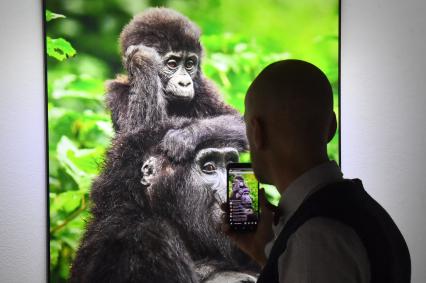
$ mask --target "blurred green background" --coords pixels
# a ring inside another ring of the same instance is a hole
[[[182,1],[106,0],[83,0],[61,1],[46,0],[46,19],[48,86],[49,176],[50,220],[50,269],[52,282],[65,282],[69,275],[69,268],[88,218],[88,194],[92,180],[99,172],[106,149],[109,145],[113,133],[109,115],[104,106],[104,81],[113,78],[119,73],[123,73],[117,39],[122,28],[136,14],[151,6],[167,6],[178,10],[199,25],[203,32],[201,40],[205,50],[205,57],[202,63],[202,68],[207,77],[215,81],[226,101],[243,113],[244,109],[243,100],[247,88],[254,77],[268,64],[279,59],[295,58],[309,61],[321,68],[332,82],[335,96],[335,110],[338,114],[338,0],[218,0],[202,1],[190,0]],[[338,135],[329,145],[331,158],[338,160]]]

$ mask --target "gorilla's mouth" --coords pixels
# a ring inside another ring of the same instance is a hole
[[[194,96],[194,92],[193,89],[185,88],[186,89],[182,89],[171,91],[167,91],[166,93],[168,98],[173,101],[177,101],[188,102],[192,100]]]
[[[194,88],[193,84],[188,85],[184,86],[179,85],[179,83],[175,83],[174,81],[170,81],[165,89],[166,98],[173,100],[186,102],[192,100],[194,96]]]

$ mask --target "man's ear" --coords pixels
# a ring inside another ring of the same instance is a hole
[[[141,184],[145,186],[150,186],[155,178],[158,172],[159,165],[159,161],[158,158],[154,157],[149,157],[144,163],[141,169],[142,175]]]
[[[328,135],[327,139],[327,143],[329,143],[333,138],[336,132],[337,128],[337,121],[336,116],[333,110],[332,116],[329,127]]]

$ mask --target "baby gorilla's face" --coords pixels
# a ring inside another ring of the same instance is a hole
[[[166,96],[167,99],[176,100],[181,100],[190,101],[194,96],[194,85],[193,81],[198,69],[198,62],[199,60],[197,54],[190,52],[180,51],[182,52],[170,52],[163,56],[163,63],[159,74],[162,80]]]
[[[226,166],[230,163],[238,162],[239,158],[238,152],[235,148],[229,147],[224,147],[222,148],[209,148],[201,149],[196,155],[194,164],[192,168],[193,174],[190,175],[195,179],[194,181],[205,187],[211,188],[219,202],[226,202]]]

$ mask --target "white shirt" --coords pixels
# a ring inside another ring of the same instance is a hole
[[[366,251],[359,237],[351,227],[331,219],[320,217],[315,217],[306,222],[289,238],[285,252],[280,256],[278,261],[279,283],[303,283],[307,282],[324,283],[335,283],[370,282],[370,265]],[[281,216],[278,224],[273,226],[275,237],[265,248],[265,253],[268,258],[274,242],[289,219],[309,195],[331,183],[342,180],[343,175],[335,161],[328,161],[309,170],[290,184],[282,195],[279,205]]]

